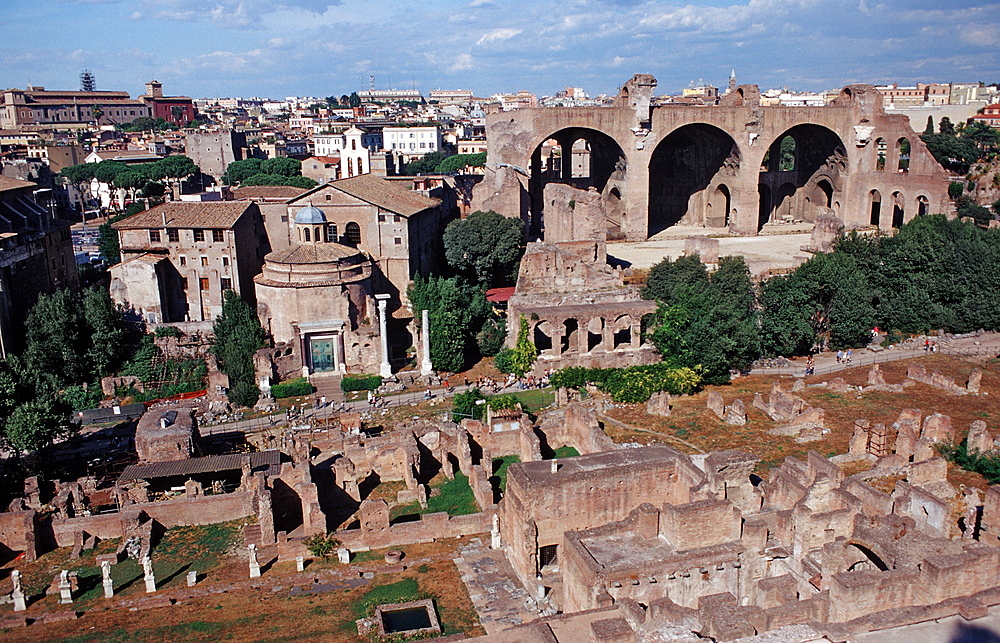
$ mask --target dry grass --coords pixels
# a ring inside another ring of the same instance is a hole
[[[760,471],[765,472],[789,456],[804,457],[811,449],[827,457],[846,453],[856,419],[863,419],[891,426],[903,408],[919,408],[924,417],[936,412],[950,416],[958,441],[964,439],[973,420],[985,420],[991,433],[1000,431],[1000,370],[994,363],[985,363],[981,389],[989,394],[956,396],[923,384],[908,387],[901,393],[851,391],[836,393],[824,388],[810,387],[796,393],[810,404],[825,409],[825,426],[831,431],[818,441],[798,445],[791,437],[769,435],[768,431],[779,424],[751,405],[755,393],[759,393],[766,399],[773,381],[780,381],[788,391],[794,382],[792,377],[756,375],[738,379],[728,386],[712,387],[695,395],[674,399],[671,417],[648,416],[643,405],[625,405],[608,411],[608,416],[646,431],[638,432],[607,424],[606,431],[617,442],[634,442],[644,444],[662,442],[686,452],[694,451],[669,438],[680,438],[705,451],[717,449],[742,449],[761,457]],[[907,363],[918,362],[963,384],[974,367],[971,363],[954,358],[933,355],[881,365],[887,383],[901,383],[905,378]],[[707,409],[708,390],[719,391],[727,405],[737,398],[744,400],[749,421],[746,426],[728,426]],[[826,376],[809,377],[806,384],[814,384],[838,377],[855,386],[867,385],[868,367],[857,367]],[[986,488],[987,484],[981,476],[951,467],[948,478],[953,484]]]
[[[463,633],[471,637],[484,634],[452,558],[457,555],[457,540],[402,547],[407,555],[404,561],[413,564],[404,571],[387,576],[378,572],[387,565],[382,560],[384,552],[372,552],[371,561],[352,565],[352,570],[377,572],[371,584],[321,593],[290,596],[288,590],[294,585],[308,585],[319,570],[331,568],[343,569],[343,565],[332,561],[314,561],[304,574],[295,574],[293,562],[276,564],[262,579],[281,586],[281,591],[272,591],[270,583],[254,590],[247,582],[241,589],[211,596],[185,599],[174,606],[136,612],[120,608],[106,609],[118,599],[74,603],[73,608],[87,610],[78,620],[47,624],[37,623],[28,627],[0,632],[3,641],[20,642],[61,641],[67,643],[122,643],[128,641],[213,641],[270,642],[307,640],[352,643],[359,640],[354,621],[357,617],[353,608],[372,587],[414,578],[421,593],[433,596],[446,633]],[[245,579],[245,561],[229,556],[203,584],[211,584],[231,572]],[[49,564],[66,555],[64,549],[49,555]],[[34,604],[25,615],[37,618],[41,612]]]

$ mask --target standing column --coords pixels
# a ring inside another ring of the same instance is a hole
[[[389,361],[389,351],[387,331],[387,322],[386,303],[390,296],[386,294],[375,295],[378,305],[382,359],[380,366],[380,376],[384,378],[388,378],[392,377],[392,372],[391,365]]]
[[[434,374],[434,372],[430,357],[430,339],[429,316],[429,311],[425,308],[422,312],[421,334],[422,336],[421,371],[421,376],[429,376]]]

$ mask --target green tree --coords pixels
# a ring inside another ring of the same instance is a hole
[[[759,297],[760,309],[762,353],[769,355],[803,355],[810,352],[816,340],[816,334],[810,322],[810,314],[806,313],[812,308],[811,296],[801,280],[794,279],[793,276],[775,276],[762,283]]]
[[[257,158],[250,158],[242,160],[236,161],[229,164],[222,178],[223,183],[230,185],[235,185],[240,184],[246,179],[256,174],[260,174],[263,161]]]
[[[182,155],[172,155],[158,161],[159,169],[163,174],[165,178],[172,179],[172,185],[178,195],[181,193],[181,183],[190,176],[200,173],[200,168],[189,157]]]
[[[266,334],[258,319],[249,305],[233,290],[224,291],[222,311],[213,324],[214,337],[212,351],[218,361],[220,370],[228,375],[230,382],[229,398],[231,402],[239,406],[252,406],[257,400],[259,393],[257,386],[253,362],[254,353],[265,345]]]
[[[246,186],[282,186],[286,185],[308,189],[314,187],[319,184],[314,180],[310,178],[301,176],[286,176],[274,174],[269,174],[259,173],[242,180],[241,185]]]
[[[649,325],[649,336],[669,365],[687,367],[702,374],[706,383],[719,384],[729,382],[731,369],[744,370],[760,355],[761,347],[760,331],[753,288],[748,269],[742,258],[724,256],[717,271],[706,278],[703,264],[699,269],[689,257],[675,262],[661,262],[655,274],[652,270],[645,291],[647,295],[657,293],[660,304]]]
[[[945,116],[940,119],[939,125],[939,133],[943,135],[950,136],[956,136],[955,128],[949,117]]]
[[[516,279],[519,262],[524,251],[523,242],[524,224],[520,219],[505,217],[493,211],[475,211],[466,220],[454,220],[446,227],[443,237],[446,261],[451,268],[471,282],[484,288],[512,284]]]
[[[5,430],[5,439],[10,446],[21,452],[32,452],[52,444],[56,439],[70,435],[75,428],[68,420],[68,410],[49,397],[43,397],[20,405],[14,409],[6,423]]]
[[[538,351],[534,344],[529,337],[529,327],[527,319],[522,315],[519,320],[519,329],[517,339],[510,356],[510,364],[511,372],[517,376],[521,377],[530,370],[538,355]]]
[[[404,168],[404,174],[411,176],[434,173],[436,169],[448,156],[445,152],[439,151],[434,151],[426,154],[419,159],[409,162]]]
[[[430,321],[431,359],[434,368],[442,371],[457,372],[479,357],[476,334],[481,331],[491,312],[490,306],[481,290],[464,284],[455,278],[431,277],[425,280],[417,274],[408,291],[410,302],[419,319],[419,311],[428,310]]]
[[[481,167],[485,165],[487,156],[486,152],[474,154],[461,154],[450,156],[440,162],[434,170],[434,174],[453,174],[467,167]]]
[[[51,294],[41,294],[28,313],[26,320],[26,337],[23,357],[27,373],[31,373],[41,390],[53,393],[64,385],[82,382],[88,370],[84,356],[86,352],[87,342],[83,331],[84,327],[78,299],[67,289],[61,289]]]
[[[260,172],[264,174],[273,174],[288,177],[301,176],[301,162],[295,159],[284,157],[278,157],[276,158],[270,158],[262,161],[260,168]]]
[[[88,335],[88,346],[85,356],[93,382],[114,371],[124,360],[127,349],[126,335],[122,315],[111,300],[107,290],[94,287],[85,291],[82,300],[83,321]]]
[[[116,188],[125,190],[129,199],[134,201],[136,192],[141,188],[145,186],[148,180],[143,174],[137,171],[129,169],[118,173],[114,178],[112,185]]]
[[[74,187],[79,197],[79,205],[81,214],[86,210],[86,201],[84,195],[89,193],[89,189],[91,182],[94,178],[94,170],[97,164],[87,163],[84,163],[76,165],[68,166],[61,169],[59,175],[66,183]]]
[[[923,134],[928,135],[935,133],[934,126],[933,116],[929,115],[927,119],[925,130],[924,129]]]
[[[361,101],[360,97],[356,92],[352,92],[349,97],[349,103],[350,107],[357,107],[361,105]]]
[[[948,188],[948,194],[951,199],[957,199],[963,194],[964,190],[964,184],[960,182],[956,181],[950,181]]]

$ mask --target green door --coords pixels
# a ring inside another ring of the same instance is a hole
[[[312,372],[327,372],[335,370],[334,353],[334,339],[310,339],[311,352]]]

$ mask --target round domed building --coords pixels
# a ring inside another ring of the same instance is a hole
[[[291,246],[266,254],[261,274],[255,277],[259,317],[275,341],[274,361],[282,378],[297,374],[363,372],[377,371],[380,360],[376,308],[373,296],[371,260],[362,250],[335,242],[336,232],[331,230],[323,211],[310,204],[299,209],[294,217]]]

